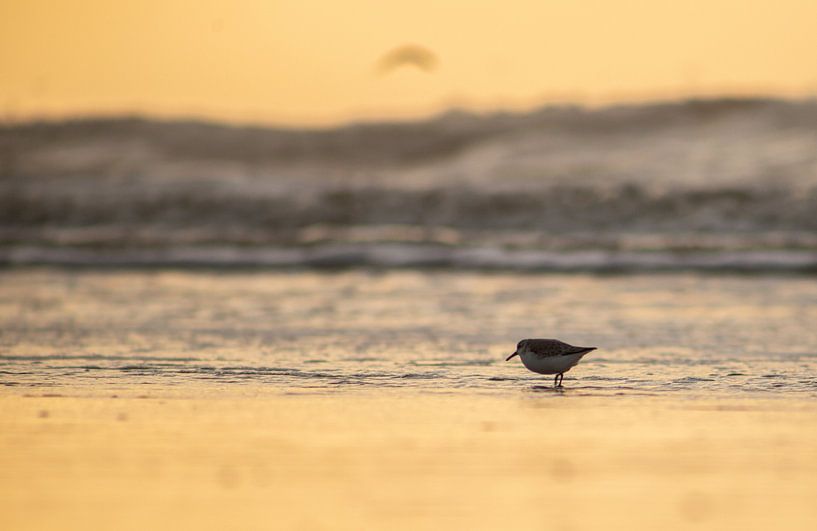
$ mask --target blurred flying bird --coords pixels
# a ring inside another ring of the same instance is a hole
[[[437,67],[438,60],[435,54],[428,49],[418,45],[404,45],[395,48],[383,55],[377,63],[376,69],[381,75],[385,75],[396,69],[406,66],[413,66],[425,72],[431,72]]]

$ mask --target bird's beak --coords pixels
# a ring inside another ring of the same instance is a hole
[[[505,361],[508,361],[513,358],[513,357],[518,355],[518,352],[514,352],[514,353],[507,357]]]

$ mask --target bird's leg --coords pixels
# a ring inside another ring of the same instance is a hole
[[[558,382],[559,374],[556,374],[554,378],[554,387],[558,387]]]
[[[559,380],[557,387],[562,387],[563,375],[565,373],[560,373],[556,376]]]

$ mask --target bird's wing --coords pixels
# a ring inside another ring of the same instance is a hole
[[[591,351],[596,350],[597,347],[588,347],[570,346],[571,351],[563,353],[562,355],[569,355],[574,354],[587,353]]]
[[[553,339],[534,339],[528,341],[528,346],[532,352],[536,353],[540,357],[562,356],[590,352],[597,347],[582,347],[570,345],[561,341]]]

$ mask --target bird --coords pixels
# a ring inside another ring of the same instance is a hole
[[[506,358],[506,362],[518,355],[526,368],[533,372],[549,375],[554,374],[554,387],[562,387],[563,374],[574,366],[588,353],[598,348],[596,347],[583,347],[571,345],[556,339],[523,339],[517,344],[515,352]]]
[[[397,47],[393,49],[380,58],[376,66],[377,71],[382,75],[387,74],[396,69],[406,66],[412,66],[427,73],[431,72],[436,68],[438,61],[437,56],[430,50],[424,47],[417,45],[410,44]]]

